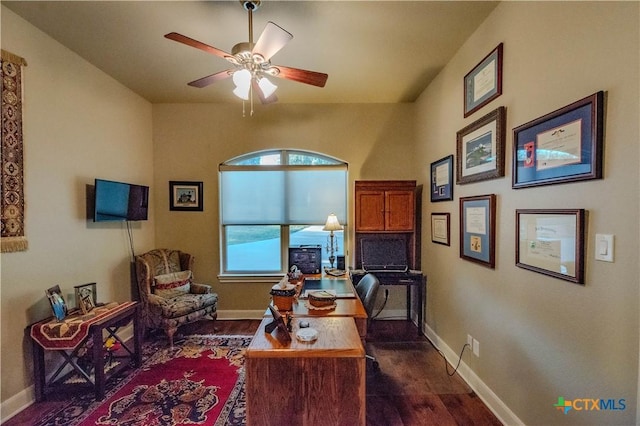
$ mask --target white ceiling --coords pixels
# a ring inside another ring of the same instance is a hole
[[[278,78],[270,79],[279,86],[277,93],[280,103],[393,103],[414,101],[417,97],[496,6],[498,2],[462,1],[264,1],[253,15],[255,41],[267,22],[272,21],[293,34],[294,38],[271,59],[271,63],[326,73],[330,76],[325,87],[321,88]],[[248,40],[248,14],[238,0],[218,1],[7,1],[1,3],[138,94],[153,103],[240,102],[232,93],[233,83],[229,78],[202,89],[186,86],[188,82],[229,68],[229,63],[221,58],[165,38],[164,34],[174,31],[229,52],[236,43]]]

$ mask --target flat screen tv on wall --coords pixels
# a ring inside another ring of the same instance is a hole
[[[101,179],[95,179],[95,203],[94,222],[113,221],[138,221],[147,220],[148,214],[149,187],[145,186],[107,180]]]

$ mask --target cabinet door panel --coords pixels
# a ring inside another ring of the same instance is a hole
[[[385,229],[385,215],[384,211],[385,195],[384,191],[359,191],[356,195],[357,199],[356,202],[356,231],[381,231]]]
[[[414,195],[413,191],[385,191],[385,198],[386,209],[385,214],[385,229],[388,231],[412,231],[414,228]]]

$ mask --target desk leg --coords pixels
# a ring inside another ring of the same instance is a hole
[[[412,304],[411,293],[411,285],[407,284],[405,284],[406,292],[406,311],[407,321],[411,321]]]
[[[35,398],[36,402],[40,402],[44,400],[45,396],[45,381],[44,350],[35,340],[32,340],[33,348],[32,346],[33,355],[34,373],[35,377],[34,378]]]
[[[423,294],[426,286],[426,282],[424,278],[420,282],[418,286],[418,298],[419,302],[418,311],[418,331],[419,335],[423,335],[423,311],[424,307]]]
[[[142,364],[142,336],[140,324],[140,314],[139,309],[140,305],[138,304],[136,307],[133,317],[133,323],[134,345],[134,363],[136,367],[140,367]]]
[[[101,400],[104,398],[105,386],[104,361],[103,352],[103,346],[102,335],[103,327],[92,327],[93,352],[94,372],[94,383],[96,400]]]

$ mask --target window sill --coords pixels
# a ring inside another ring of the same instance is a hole
[[[250,283],[278,283],[284,277],[284,273],[276,273],[272,274],[219,274],[218,279],[221,284]]]

